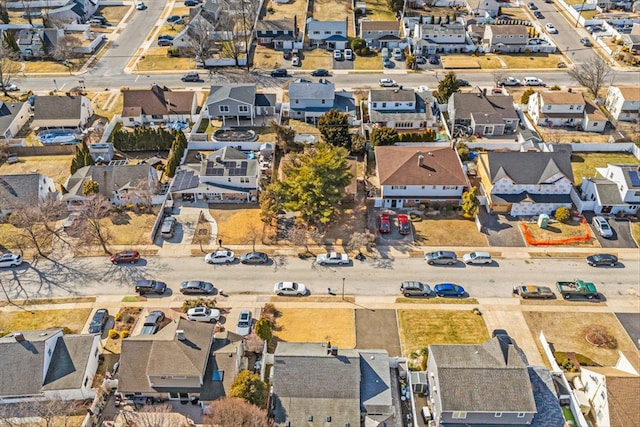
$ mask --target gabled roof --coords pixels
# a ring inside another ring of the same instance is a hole
[[[543,101],[544,105],[584,105],[585,101],[583,95],[579,93],[572,92],[552,91],[547,91],[545,92],[540,92],[539,94]]]
[[[96,165],[86,166],[79,169],[71,176],[67,180],[64,187],[68,191],[63,196],[63,201],[75,197],[84,197],[82,191],[84,182],[90,180],[98,182],[100,194],[109,200],[113,195],[113,191],[122,191],[135,189],[141,183],[147,183],[150,176],[157,175],[158,172],[152,166],[144,164],[137,165]]]
[[[610,425],[620,427],[635,427],[640,426],[640,411],[636,409],[640,407],[640,377],[607,376],[606,383],[608,398],[607,399],[609,410]]]
[[[640,86],[619,86],[616,88],[618,88],[622,96],[624,97],[625,101],[640,101]]]
[[[488,152],[480,155],[480,161],[484,163],[488,170],[491,182],[494,183],[506,176],[516,184],[521,185],[541,184],[555,174],[560,173],[567,177],[573,183],[573,172],[571,166],[569,152]]]
[[[265,31],[288,32],[293,32],[295,31],[293,19],[265,19],[259,20],[256,24],[256,31]]]
[[[166,87],[162,88],[158,85],[154,85],[148,90],[123,90],[123,102],[122,117],[127,117],[138,116],[141,114],[162,116],[172,114],[190,114],[192,111],[192,107],[195,95],[195,92],[189,91],[172,91]]]
[[[514,100],[512,96],[508,96],[500,95],[501,96],[486,95],[474,93],[463,93],[457,92],[452,95],[456,119],[463,118],[469,118],[475,113],[474,117],[477,121],[480,114],[489,114],[495,121],[497,118],[508,119],[520,119],[514,107]]]
[[[424,37],[435,34],[440,35],[465,35],[465,29],[463,25],[457,24],[446,25],[434,24],[422,24],[421,26],[422,36]]]
[[[24,102],[12,102],[8,103],[0,101],[0,136],[4,135],[6,131],[15,119],[17,115],[23,107]]]
[[[333,99],[335,95],[335,85],[331,82],[326,80],[322,83],[312,82],[299,79],[289,83],[288,92],[289,98],[290,100],[301,99]]]
[[[0,175],[0,209],[13,209],[25,206],[33,206],[37,204],[39,199],[39,186],[41,175],[37,173],[33,174]]]
[[[362,32],[367,31],[400,31],[399,25],[398,21],[392,20],[394,21],[362,21],[361,19],[360,24]]]
[[[409,146],[377,146],[375,148],[378,176],[381,185],[445,185],[466,186],[468,182],[457,153],[449,147]],[[423,167],[418,164],[420,155],[423,157]]]
[[[328,31],[342,31],[346,37],[347,25],[346,20],[334,21],[319,21],[311,18],[307,20],[307,33],[317,30]]]
[[[250,105],[254,105],[256,94],[256,84],[226,84],[224,85],[212,85],[206,103],[211,104],[223,101],[229,99],[242,103]]]
[[[69,95],[61,96],[36,96],[34,102],[34,122],[43,121],[57,120],[76,119],[80,120],[81,116],[81,112],[84,105],[91,102],[89,99],[83,96],[73,96]]]
[[[476,345],[429,345],[429,361],[434,360],[437,372],[442,411],[495,412],[536,412],[536,406],[527,367],[513,345],[505,345],[498,337],[484,343]]]

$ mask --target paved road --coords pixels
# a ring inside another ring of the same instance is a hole
[[[139,278],[156,278],[166,281],[174,295],[178,295],[179,283],[183,280],[193,279],[210,281],[227,293],[253,293],[270,294],[275,282],[284,280],[297,281],[307,284],[313,294],[324,295],[329,287],[340,296],[344,277],[344,293],[350,295],[398,295],[400,282],[404,280],[420,280],[428,283],[451,282],[462,284],[472,297],[508,297],[514,284],[532,283],[550,285],[560,279],[569,280],[580,278],[595,282],[607,298],[628,298],[629,291],[638,293],[638,278],[640,274],[640,261],[637,255],[621,259],[622,265],[616,268],[590,268],[580,259],[501,259],[492,266],[466,266],[461,263],[457,266],[427,266],[421,258],[373,259],[342,267],[321,267],[309,260],[301,260],[296,257],[277,257],[273,264],[262,266],[249,266],[238,264],[215,266],[205,264],[201,257],[149,257],[134,265],[113,266],[104,258],[63,259],[59,262],[52,262],[44,259],[0,272],[0,279],[7,295],[12,299],[82,295],[102,295],[133,294],[133,281]]]

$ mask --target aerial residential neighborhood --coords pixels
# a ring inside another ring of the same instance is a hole
[[[522,426],[636,427],[640,425],[640,12],[639,2],[582,0],[484,1],[314,0],[182,0],[172,1],[29,0],[0,3],[0,426],[157,427],[217,426],[288,427],[405,427]]]

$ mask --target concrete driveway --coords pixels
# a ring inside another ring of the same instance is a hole
[[[341,60],[339,61],[335,59],[332,60],[333,64],[332,66],[334,70],[349,70],[354,69],[354,61],[346,60]]]
[[[607,239],[602,237],[591,225],[591,221],[595,215],[594,212],[586,211],[583,214],[588,222],[593,234],[600,244],[602,248],[636,248],[637,246],[631,234],[630,222],[625,219],[621,219],[613,217],[605,217],[614,233],[613,237]]]
[[[640,314],[636,313],[614,313],[617,318],[638,349],[640,351]]]
[[[356,336],[356,348],[361,349],[385,349],[391,357],[401,356],[401,352],[396,314],[396,311],[391,309],[376,310],[362,309],[357,309],[355,312]]]
[[[482,225],[482,231],[487,237],[488,242],[491,246],[502,247],[525,247],[525,243],[519,228],[518,220],[513,217],[503,215],[491,214],[487,213],[485,209],[481,208],[479,213],[479,217]]]

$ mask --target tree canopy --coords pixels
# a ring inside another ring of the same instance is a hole
[[[266,410],[258,407],[241,399],[233,397],[225,397],[214,401],[208,406],[204,419],[206,425],[221,426],[274,427],[274,421],[269,418]]]
[[[459,90],[459,85],[457,77],[454,72],[448,72],[443,79],[439,81],[438,85],[438,89],[436,95],[438,102],[442,104],[446,103],[451,95]]]
[[[259,407],[263,407],[265,405],[267,398],[267,384],[260,379],[260,375],[251,372],[247,370],[241,370],[231,384],[230,395],[244,400]]]
[[[462,194],[462,202],[461,207],[463,216],[470,218],[475,218],[479,210],[480,204],[476,194],[478,190],[477,186],[472,188]]]
[[[349,115],[340,112],[336,109],[332,109],[321,116],[318,120],[317,126],[325,142],[326,142],[334,146],[350,148],[349,121]]]
[[[394,145],[399,139],[397,130],[395,128],[383,127],[375,128],[371,131],[370,137],[371,145],[375,146]]]

